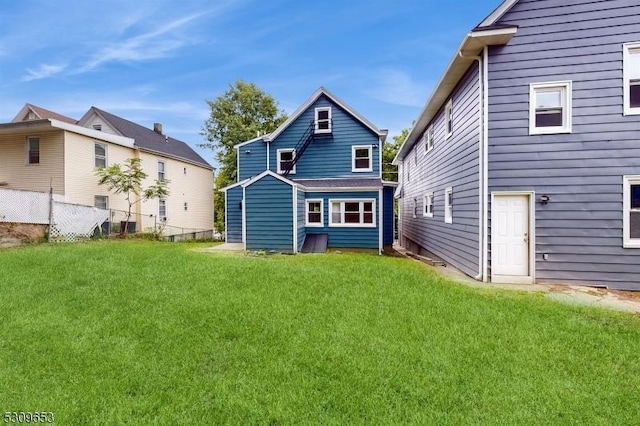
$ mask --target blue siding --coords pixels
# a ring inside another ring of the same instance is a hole
[[[369,192],[306,192],[306,199],[323,199],[324,221],[324,227],[308,227],[305,232],[310,235],[315,234],[328,234],[328,246],[335,248],[368,248],[377,249],[379,245],[379,230],[378,226],[369,228],[329,227],[330,199],[374,199],[376,203],[375,210],[376,220],[379,224],[379,203],[378,190]]]
[[[384,217],[383,219],[384,229],[383,242],[385,246],[393,244],[393,231],[394,211],[393,207],[394,203],[394,198],[393,196],[395,188],[391,187],[385,187],[383,190],[383,203],[384,201],[383,210]]]
[[[242,201],[242,186],[238,186],[228,190],[226,196],[226,223],[227,227],[226,232],[226,242],[233,243],[237,243],[242,242],[242,208],[239,206]]]
[[[297,200],[297,224],[298,228],[297,233],[297,245],[298,251],[300,251],[303,245],[306,236],[305,221],[305,192],[301,190],[296,191],[298,195]]]
[[[521,0],[498,24],[518,25],[517,35],[505,46],[490,49],[489,78],[489,191],[535,191],[537,198],[544,193],[552,198],[548,205],[536,204],[536,279],[543,282],[584,283],[601,284],[613,288],[640,289],[640,249],[623,249],[622,175],[640,175],[640,116],[623,116],[623,43],[640,42],[640,2],[624,0],[592,1],[540,0]],[[572,133],[529,136],[529,83],[571,80],[573,84]],[[546,252],[548,260],[541,258]]]
[[[296,164],[296,173],[289,176],[293,178],[373,177],[380,176],[379,165],[379,157],[380,149],[373,148],[372,152],[373,162],[373,171],[365,173],[360,172],[352,173],[352,145],[379,145],[379,137],[352,116],[333,103],[326,96],[322,96],[303,113],[271,143],[270,152],[270,169],[277,173],[277,149],[295,148],[301,137],[315,117],[315,107],[332,106],[333,132],[329,135],[320,135],[312,142]]]
[[[246,246],[247,250],[274,250],[282,252],[293,252],[293,190],[292,186],[273,177],[268,175],[253,183],[245,188]]]
[[[238,148],[237,152],[239,163],[239,172],[238,182],[243,180],[259,174],[266,170],[266,153],[267,151],[265,142],[261,140],[256,141]]]

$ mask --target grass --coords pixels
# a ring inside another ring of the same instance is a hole
[[[640,417],[640,319],[634,316],[558,304],[535,295],[472,289],[445,280],[413,261],[367,254],[343,254],[257,257],[193,252],[191,245],[136,241],[99,241],[85,244],[42,246],[0,251],[0,411],[52,411],[58,424],[535,424],[634,424]]]

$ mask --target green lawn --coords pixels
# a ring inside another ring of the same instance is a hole
[[[471,289],[436,276],[424,266],[405,259],[362,254],[342,254],[257,257],[193,252],[193,244],[113,241],[0,250],[0,415],[7,411],[53,411],[57,424],[377,424],[637,424],[640,418],[640,317],[552,303],[538,295]]]

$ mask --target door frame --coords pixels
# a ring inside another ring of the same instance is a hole
[[[495,235],[493,232],[493,225],[497,222],[496,217],[496,212],[494,208],[496,198],[502,196],[525,196],[528,198],[529,214],[528,228],[529,242],[528,246],[529,260],[529,276],[523,276],[495,275],[494,260],[493,251],[491,254],[491,282],[497,283],[531,284],[535,283],[535,241],[536,237],[535,232],[535,191],[497,191],[491,193],[491,246],[495,248]]]

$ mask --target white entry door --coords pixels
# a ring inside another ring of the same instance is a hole
[[[492,241],[491,250],[492,282],[513,282],[517,283],[526,282],[530,284],[532,275],[530,269],[530,195],[494,195],[492,203],[492,218],[491,229]]]

